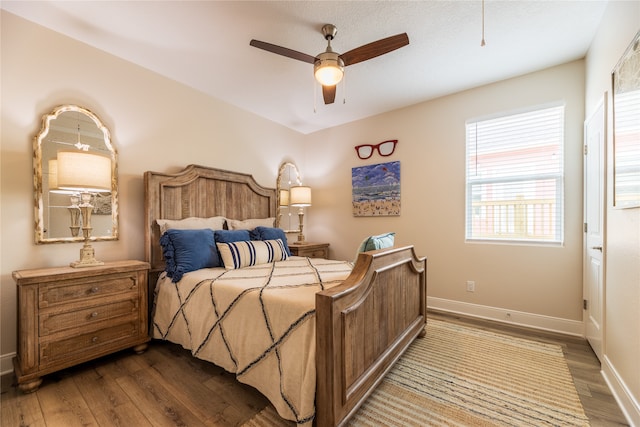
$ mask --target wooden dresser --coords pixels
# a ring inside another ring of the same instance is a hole
[[[61,267],[14,271],[13,276],[18,288],[18,350],[13,362],[19,389],[25,392],[35,391],[43,381],[40,376],[130,347],[137,352],[144,352],[150,339],[148,331],[148,290],[147,281],[149,264],[141,261],[106,262],[103,266],[81,268]]]
[[[298,256],[314,258],[323,258],[327,259],[329,256],[329,243],[298,242],[290,242],[288,246],[293,256]]]

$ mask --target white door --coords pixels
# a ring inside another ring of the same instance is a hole
[[[583,279],[585,335],[598,358],[602,361],[603,347],[604,291],[604,271],[603,256],[605,201],[605,178],[606,116],[605,97],[592,116],[585,121],[584,199],[585,236],[584,243],[584,272]]]

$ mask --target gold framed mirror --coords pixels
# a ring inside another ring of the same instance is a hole
[[[118,240],[118,201],[117,152],[112,143],[109,131],[94,113],[85,108],[74,105],[61,105],[53,109],[50,113],[43,115],[41,129],[34,139],[33,145],[34,155],[33,171],[34,175],[35,242],[39,244],[73,242],[84,242],[84,236],[77,231],[82,228],[78,205],[78,192],[58,184],[58,178],[62,179],[62,171],[58,171],[58,154],[85,155],[87,159],[100,161],[107,164],[102,177],[86,162],[86,169],[83,173],[95,181],[100,179],[103,184],[96,190],[91,192],[92,217],[91,221],[92,231],[90,240]]]
[[[291,162],[285,162],[280,165],[277,180],[277,194],[278,214],[276,218],[276,227],[282,228],[286,232],[298,232],[299,224],[299,220],[296,208],[289,206],[289,190],[291,186],[298,186],[302,185],[300,174],[295,164]]]

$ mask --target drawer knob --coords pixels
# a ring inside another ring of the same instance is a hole
[[[92,312],[90,316],[93,318],[97,317],[98,316],[98,312],[94,312],[96,311]]]
[[[98,341],[98,337],[96,336],[95,336],[90,340],[94,343],[96,343]]]
[[[96,287],[91,288],[90,292],[93,293],[97,293],[99,291],[99,287],[96,286]]]

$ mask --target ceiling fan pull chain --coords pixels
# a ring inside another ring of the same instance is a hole
[[[486,45],[485,38],[485,2],[486,1],[482,0],[482,34],[481,47],[483,47]]]
[[[313,96],[314,100],[313,109],[314,113],[317,113],[317,91],[316,82],[314,78],[313,83]]]
[[[343,76],[343,81],[342,79],[343,85],[343,105],[346,104],[346,72]]]

